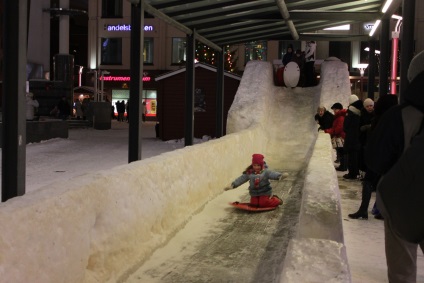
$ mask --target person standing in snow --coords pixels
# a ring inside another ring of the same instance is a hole
[[[343,128],[345,135],[344,150],[348,157],[348,173],[343,176],[344,179],[353,180],[357,180],[359,173],[359,155],[361,146],[359,137],[360,133],[360,124],[361,110],[363,107],[363,102],[355,95],[351,95],[349,98],[349,105],[348,109],[347,114],[344,121]]]
[[[371,170],[365,165],[365,173],[364,177],[362,181],[362,194],[361,203],[358,211],[354,213],[348,214],[348,217],[354,219],[368,219],[368,209],[371,198],[372,192],[375,191],[379,180],[381,176]],[[389,109],[394,106],[398,104],[397,97],[396,95],[384,95],[378,99],[375,105],[375,111],[373,111],[374,114],[370,121],[371,125],[370,126],[367,134],[370,136],[375,128],[381,116]],[[375,216],[373,216],[377,219],[383,220],[383,217],[380,213],[375,203],[373,207],[372,212]],[[365,159],[365,153],[366,143],[368,142],[368,138],[366,138],[366,142],[364,146],[363,157]],[[366,104],[367,98],[364,102],[364,107]]]
[[[61,120],[66,120],[68,119],[71,112],[71,107],[66,97],[67,96],[62,96],[61,100],[58,101],[57,107],[59,114],[59,118],[63,119]]]
[[[293,56],[294,53],[293,52],[293,46],[291,44],[287,47],[287,51],[286,53],[283,57],[282,62],[285,67],[290,61],[291,63]]]
[[[299,82],[297,86],[302,87],[304,86],[305,82],[305,69],[304,71],[305,60],[304,55],[300,49],[297,49],[295,53],[292,58],[292,62],[298,63],[300,74]]]
[[[360,137],[361,148],[359,158],[359,169],[362,171],[367,172],[366,167],[364,159],[364,152],[367,140],[371,127],[372,121],[373,121],[375,117],[374,106],[374,101],[370,98],[368,98],[364,100],[363,105],[363,109],[361,110],[360,123],[360,134],[359,139]]]
[[[146,101],[143,101],[142,106],[143,107],[142,110],[142,121],[145,122],[146,122],[146,113],[147,115]]]
[[[83,116],[83,109],[81,101],[78,99],[76,99],[74,104],[75,114],[75,115],[78,120],[83,118],[84,114]]]
[[[343,129],[344,120],[347,112],[343,107],[341,103],[335,102],[331,108],[334,112],[334,118],[333,123],[331,128],[323,130],[330,135],[333,142],[334,139],[333,146],[336,151],[337,157],[336,163],[340,163],[338,168],[335,169],[338,171],[347,171],[347,158],[343,149],[343,145],[345,137],[345,133]],[[336,142],[337,139],[340,142]]]
[[[245,170],[241,176],[236,179],[229,185],[224,189],[225,191],[230,190],[236,188],[245,183],[249,180],[249,193],[251,197],[250,201],[250,205],[256,207],[276,207],[282,204],[282,200],[277,196],[272,194],[272,188],[270,184],[269,180],[280,180],[284,179],[288,177],[288,173],[281,173],[269,170],[266,166],[264,160],[264,156],[261,154],[252,154],[252,164]]]
[[[423,221],[423,214],[412,210],[423,205],[423,198],[417,199],[413,207],[409,201],[411,191],[404,189],[410,187],[422,192],[423,186],[421,181],[423,174],[422,159],[419,154],[422,150],[423,143],[416,143],[415,137],[422,127],[424,118],[424,50],[412,59],[407,74],[407,78],[410,83],[403,95],[405,102],[392,108],[383,115],[369,138],[366,149],[366,166],[382,176],[377,187],[377,202],[378,208],[384,217],[385,251],[388,270],[388,281],[392,283],[405,282],[417,282],[417,252],[418,246],[424,251],[424,238],[413,241],[408,240],[400,233],[397,215],[405,216],[398,212],[408,210],[413,217],[403,217],[403,224],[409,225],[410,229],[417,232]],[[396,164],[401,160],[405,161],[403,154],[408,153],[408,147],[412,145],[414,150],[408,159],[410,163],[402,164]],[[383,192],[393,192],[397,192],[396,197]],[[387,198],[383,198],[381,194],[385,194]],[[408,174],[409,178],[405,179]]]

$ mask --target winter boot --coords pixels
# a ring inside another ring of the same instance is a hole
[[[339,156],[340,164],[338,168],[335,169],[338,171],[347,171],[347,155],[343,153],[343,149],[341,148],[337,148],[338,152],[339,152]]]
[[[363,219],[367,220],[368,218],[368,214],[367,212],[363,212],[359,210],[357,212],[352,214],[348,214],[348,217],[354,219]]]
[[[377,207],[376,202],[375,202],[372,209],[371,213],[374,215],[376,215],[380,214],[380,213]]]

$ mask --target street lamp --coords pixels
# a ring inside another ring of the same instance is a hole
[[[360,70],[360,95],[362,99],[363,87],[363,77],[365,69],[368,67],[368,64],[357,64],[357,65],[353,67],[356,68]]]
[[[78,86],[81,87],[82,83],[82,75],[84,66],[79,66],[78,76],[79,74],[78,80],[79,78],[78,82]]]

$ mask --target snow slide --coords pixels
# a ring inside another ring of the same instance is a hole
[[[270,259],[277,266],[269,280],[280,278],[286,282],[302,282],[295,277],[309,267],[310,277],[323,272],[319,263],[302,267],[305,257],[301,251],[306,247],[319,253],[327,251],[331,259],[342,263],[331,265],[331,272],[321,275],[344,280],[349,274],[343,258],[343,240],[336,178],[331,158],[329,135],[317,134],[313,116],[318,105],[331,106],[336,100],[345,104],[350,93],[347,65],[338,61],[326,61],[321,68],[321,83],[317,87],[305,89],[290,89],[278,88],[273,85],[272,64],[254,61],[248,63],[229,116],[227,127],[230,134],[222,138],[107,170],[83,176],[74,182],[53,184],[39,190],[0,204],[0,282],[120,282],[125,280],[145,263],[162,246],[178,237],[184,226],[188,227],[217,200],[226,200],[210,212],[220,219],[233,218],[246,221],[246,217],[222,206],[230,199],[248,197],[243,188],[223,194],[222,188],[237,176],[249,164],[252,153],[263,153],[270,168],[294,173],[287,183],[275,184],[275,189],[299,210],[289,234],[282,242],[290,241],[284,266],[284,273],[280,276],[285,252]],[[276,214],[262,214],[248,227],[269,221],[282,226],[287,213],[276,210]],[[255,244],[255,239],[260,241],[263,232],[247,238],[245,248]],[[242,274],[230,265],[225,268],[233,271],[233,282]],[[265,242],[265,247],[276,249],[282,248]],[[274,226],[265,227],[272,238]],[[302,194],[301,204],[296,201],[295,194]],[[214,258],[231,257],[231,253],[218,255]],[[200,274],[207,270],[205,266],[194,271]],[[253,272],[252,280],[262,274]],[[266,261],[258,261],[257,269]],[[329,260],[321,264],[325,267],[329,264]],[[219,240],[225,239],[225,234],[221,234]],[[209,262],[212,267],[219,262]],[[199,235],[209,237],[210,233]],[[209,214],[206,218],[215,219]],[[235,233],[235,239],[241,234]],[[189,248],[196,247],[195,242]]]

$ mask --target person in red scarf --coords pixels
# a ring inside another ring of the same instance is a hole
[[[345,137],[345,133],[343,129],[344,120],[347,112],[347,110],[343,108],[342,104],[338,103],[334,103],[331,108],[334,112],[334,118],[332,127],[323,131],[331,135],[332,140],[337,140],[340,142],[333,142],[333,146],[336,151],[337,157],[336,163],[340,162],[340,166],[335,169],[338,171],[347,171],[347,158],[343,148],[344,141]]]

